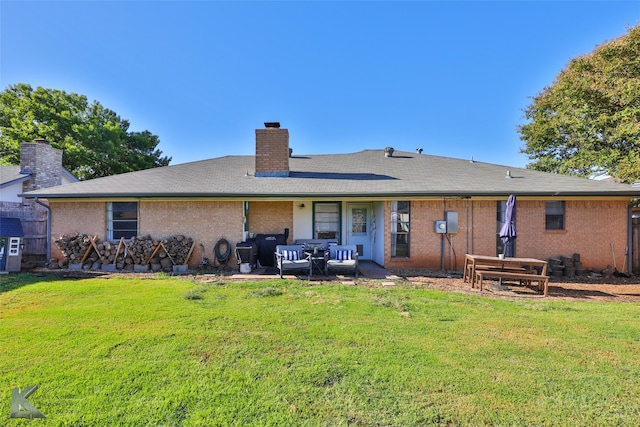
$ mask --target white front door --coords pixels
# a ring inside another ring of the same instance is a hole
[[[347,244],[357,246],[360,259],[371,259],[371,220],[372,204],[347,204]]]

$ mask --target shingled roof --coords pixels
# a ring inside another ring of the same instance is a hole
[[[178,197],[197,198],[329,198],[352,197],[375,198],[424,197],[472,197],[516,195],[525,196],[577,196],[640,197],[640,189],[628,185],[567,176],[474,161],[406,152],[395,151],[392,157],[385,157],[384,150],[366,150],[355,153],[324,155],[293,155],[289,161],[290,173],[288,177],[254,177],[255,156],[228,156],[122,174],[33,191],[25,194],[26,197],[58,198]]]
[[[0,188],[8,185],[12,185],[29,179],[31,174],[28,172],[21,172],[20,166],[14,166],[0,165]]]

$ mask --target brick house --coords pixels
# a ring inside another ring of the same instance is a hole
[[[361,258],[389,268],[424,268],[461,270],[465,253],[495,255],[505,250],[497,235],[503,220],[506,200],[511,193],[517,196],[516,224],[518,233],[513,256],[542,258],[579,253],[585,268],[604,269],[607,265],[630,266],[630,259],[631,201],[640,195],[640,190],[629,185],[584,179],[473,161],[397,151],[390,148],[331,155],[297,155],[290,150],[288,130],[280,128],[278,123],[265,123],[265,128],[256,130],[256,156],[228,156],[129,173],[28,192],[25,197],[46,200],[51,210],[51,237],[76,231],[114,240],[147,234],[157,237],[182,234],[190,236],[203,245],[205,254],[197,244],[189,265],[195,266],[203,255],[207,258],[218,240],[224,238],[233,243],[243,241],[249,234],[282,233],[285,228],[290,230],[289,239],[334,238],[344,243],[357,245]],[[62,257],[54,246],[51,256]]]

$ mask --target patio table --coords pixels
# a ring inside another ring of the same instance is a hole
[[[314,274],[325,275],[325,270],[326,260],[328,255],[328,251],[320,249],[316,251],[305,251],[311,262],[311,274],[314,275]]]
[[[503,258],[495,256],[491,256],[466,254],[463,276],[464,282],[470,282],[473,288],[475,287],[476,273],[477,269],[506,271],[521,270],[526,274],[534,275],[533,267],[541,267],[541,276],[546,276],[547,266],[547,261],[531,258],[525,258],[507,257]]]

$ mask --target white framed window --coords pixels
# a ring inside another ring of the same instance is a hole
[[[107,240],[118,240],[122,238],[129,239],[138,235],[138,202],[107,202]]]
[[[341,217],[341,202],[314,202],[314,238],[319,239],[337,239],[340,243]]]
[[[410,201],[391,201],[391,257],[404,257],[408,258],[410,254],[410,248],[409,244],[410,240]]]
[[[13,237],[9,238],[9,247],[8,256],[17,256],[19,255],[20,245],[20,241],[21,239],[17,237]]]

